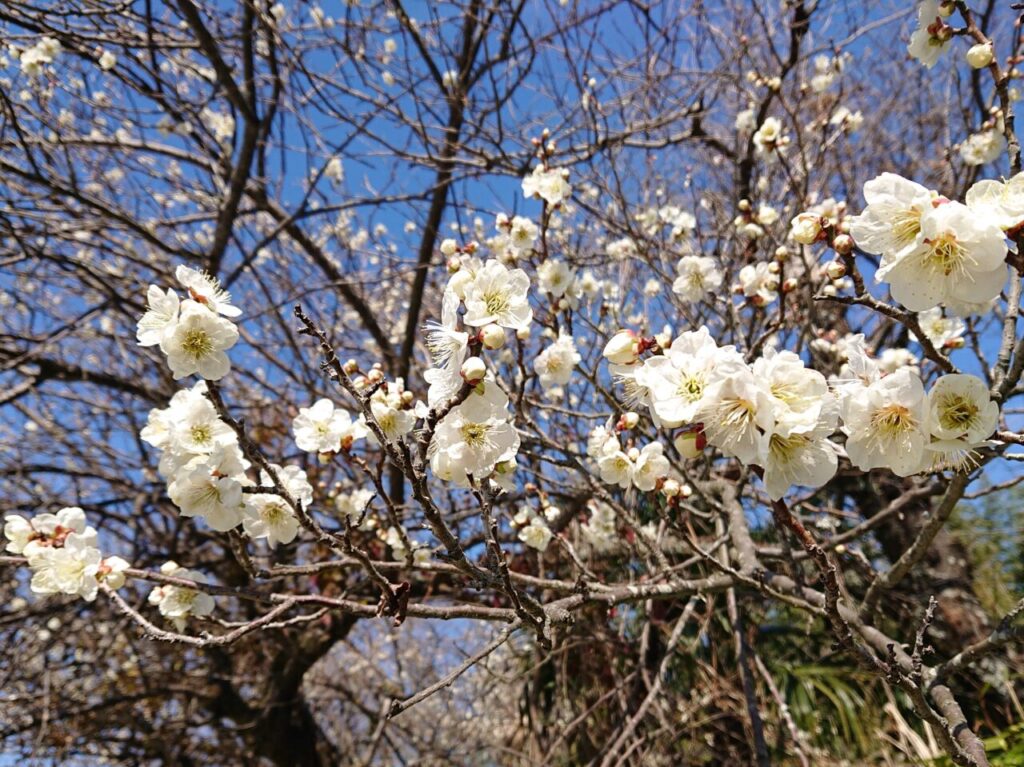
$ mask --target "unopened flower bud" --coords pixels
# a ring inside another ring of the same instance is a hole
[[[939,4],[937,11],[939,16],[945,18],[950,17],[955,11],[955,2],[952,0],[945,0]]]
[[[681,488],[680,483],[674,479],[670,478],[666,479],[661,489],[665,496],[669,498],[672,498],[680,494]]]
[[[637,361],[639,344],[635,334],[629,330],[620,330],[608,341],[603,350],[602,354],[611,364],[631,364]]]
[[[460,270],[462,265],[461,260],[458,256],[452,256],[447,259],[447,269],[450,274],[454,274]]]
[[[826,274],[830,280],[838,280],[842,278],[846,275],[846,267],[841,261],[831,261],[825,268]]]
[[[751,209],[751,204],[749,200],[745,199],[741,199],[738,203],[738,209],[743,212],[749,212]]]
[[[516,334],[517,338],[522,341],[529,340],[531,333],[529,326],[527,326],[517,329]]]
[[[636,427],[639,422],[639,415],[635,412],[630,411],[623,414],[621,419],[624,429],[632,429]]]
[[[460,269],[453,274],[449,281],[448,286],[460,299],[465,299],[465,290],[473,281],[473,277],[467,269]]]
[[[809,245],[817,241],[822,230],[821,222],[821,218],[818,214],[804,212],[800,214],[793,219],[791,223],[791,236],[797,242],[805,245]]]
[[[994,52],[991,43],[980,43],[971,47],[966,54],[966,59],[969,65],[976,69],[981,69],[990,65],[994,58]]]
[[[383,372],[380,369],[374,368],[367,373],[366,379],[369,384],[375,384],[383,380],[384,376]]]
[[[703,453],[704,446],[703,432],[691,432],[682,433],[675,438],[674,443],[677,450],[684,459],[692,459],[697,457]]]
[[[844,256],[849,255],[853,252],[855,245],[853,238],[848,234],[838,234],[833,240],[833,249],[839,254]]]
[[[483,327],[480,332],[480,339],[483,346],[490,350],[495,350],[500,348],[504,345],[505,339],[505,333],[504,329],[497,325],[492,323]]]
[[[781,270],[780,263],[773,261],[768,264],[768,271],[773,274],[778,274]]]
[[[472,386],[483,380],[486,374],[486,366],[482,359],[478,357],[469,357],[461,366],[460,374],[465,381]]]
[[[782,282],[781,288],[781,292],[785,293],[789,293],[796,289],[799,284],[798,280],[794,277],[789,277]]]
[[[453,256],[458,250],[457,242],[454,239],[448,238],[443,240],[440,246],[440,251],[444,256],[449,257]]]
[[[359,368],[358,363],[353,359],[349,359],[343,364],[343,369],[346,374],[350,376],[357,372]]]
[[[640,455],[640,450],[635,447],[628,449],[627,456],[631,461],[635,462],[639,459]]]
[[[955,338],[949,340],[945,342],[944,347],[951,349],[957,349],[964,348],[966,343],[964,338]]]
[[[790,252],[788,248],[784,245],[777,247],[774,253],[775,260],[779,262],[784,262],[790,257]]]
[[[415,398],[413,392],[407,390],[402,392],[401,397],[402,404],[407,406],[412,404]]]

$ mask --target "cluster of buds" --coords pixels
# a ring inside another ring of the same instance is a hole
[[[671,506],[678,504],[679,500],[688,498],[693,494],[693,490],[691,486],[681,482],[673,478],[669,477],[660,480],[658,488],[668,501],[668,505]]]
[[[439,248],[441,254],[447,258],[446,266],[450,274],[454,274],[460,270],[462,266],[460,255],[474,255],[479,248],[479,244],[475,241],[471,241],[463,245],[459,245],[457,241],[451,238],[446,238],[442,242]]]
[[[537,149],[537,157],[543,161],[545,161],[556,152],[556,145],[554,141],[550,139],[550,130],[545,127],[542,131],[540,137],[533,137],[531,140],[532,145]]]
[[[746,80],[752,84],[773,91],[778,91],[781,87],[781,78],[778,76],[764,76],[750,69],[746,74]]]
[[[749,200],[743,199],[737,203],[738,213],[733,222],[739,233],[750,239],[757,239],[765,235],[766,229],[778,220],[778,212],[770,206],[762,205],[755,210]]]
[[[361,369],[358,362],[353,359],[349,359],[343,364],[342,368],[346,374],[350,377],[352,384],[358,391],[363,392],[377,386],[386,385],[382,364],[379,362],[374,363],[371,368],[364,373]]]

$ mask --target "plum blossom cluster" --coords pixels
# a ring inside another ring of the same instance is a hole
[[[200,381],[188,389],[180,390],[172,398],[167,408],[152,410],[140,437],[161,452],[158,469],[168,484],[168,494],[184,517],[201,517],[213,530],[226,531],[242,525],[249,536],[255,539],[266,539],[269,545],[291,542],[297,536],[298,522],[293,511],[280,494],[246,493],[244,489],[256,485],[247,473],[251,463],[242,454],[235,431],[220,418],[212,402],[208,399],[206,381]],[[308,505],[312,499],[312,490],[301,468],[273,466],[279,481],[295,501]],[[263,472],[259,486],[268,487],[274,484],[271,477]]]
[[[1005,182],[990,180],[979,181],[968,191],[964,203],[950,200],[918,184],[891,173],[886,173],[864,184],[864,194],[867,206],[862,213],[849,219],[850,233],[861,250],[882,256],[875,280],[889,283],[892,297],[912,311],[927,312],[943,304],[960,316],[983,312],[1001,292],[1008,278],[1006,233],[1024,224],[1024,175],[1020,174]]]
[[[238,317],[242,312],[230,303],[230,295],[220,287],[218,279],[180,264],[175,276],[188,295],[183,299],[172,289],[163,290],[159,286],[150,285],[147,296],[147,310],[137,324],[137,340],[140,346],[159,346],[166,356],[175,380],[196,374],[207,380],[219,380],[230,371],[230,361],[226,353],[238,340],[238,328],[224,317]]]
[[[946,469],[965,471],[975,467],[978,449],[992,444],[987,440],[996,429],[1000,408],[990,397],[988,388],[981,379],[973,375],[951,374],[940,377],[927,394],[917,370],[906,365],[886,375],[864,350],[863,339],[858,337],[847,348],[847,363],[842,373],[849,376],[833,382],[840,401],[846,452],[851,462],[860,469],[887,468],[901,476]]]
[[[148,598],[149,603],[157,607],[160,614],[172,622],[180,632],[184,629],[188,618],[206,616],[212,613],[215,606],[214,598],[208,594],[188,586],[174,583],[162,583],[151,591]],[[173,561],[168,561],[161,566],[160,571],[163,575],[179,579],[192,581],[196,583],[206,583],[207,579],[202,573],[184,568]]]
[[[68,594],[94,601],[101,583],[112,589],[120,588],[124,583],[129,563],[118,556],[104,557],[97,545],[97,531],[88,525],[84,511],[77,507],[68,507],[59,510],[56,514],[44,513],[29,519],[13,514],[4,516],[4,531],[7,552],[24,556],[32,573],[30,589],[36,595]]]
[[[694,457],[708,444],[745,465],[758,467],[767,493],[774,501],[784,496],[791,486],[820,487],[835,475],[843,451],[859,469],[888,468],[901,476],[950,468],[963,471],[973,466],[977,451],[995,429],[999,410],[981,379],[968,375],[946,375],[938,380],[927,395],[916,369],[905,365],[886,375],[864,349],[862,336],[846,344],[847,376],[830,383],[794,353],[767,347],[763,355],[749,365],[733,346],[718,346],[706,327],[682,333],[665,348],[622,331],[609,341],[603,352],[632,403],[646,406],[656,427],[680,430],[674,443],[684,459]],[[667,475],[669,464],[658,441],[624,453],[614,435],[600,427],[591,434],[588,452],[597,462],[603,481],[622,488],[655,489],[654,478]],[[846,446],[839,445],[840,418]]]
[[[530,280],[523,270],[510,268],[496,260],[483,261],[472,256],[458,262],[443,292],[441,322],[428,324],[427,341],[434,364],[423,376],[429,385],[426,405],[418,408],[419,416],[425,418],[445,407],[455,398],[457,402],[437,424],[428,449],[431,471],[440,478],[465,487],[490,477],[500,486],[509,486],[520,441],[509,412],[507,395],[478,352],[502,348],[507,329],[527,334],[533,316],[528,297]]]
[[[603,427],[599,427],[592,432],[588,441],[588,455],[596,461],[602,481],[626,490],[632,487],[643,492],[653,491],[669,473],[670,465],[664,454],[664,446],[659,442],[650,442],[641,449],[634,446],[624,450],[617,432]]]
[[[39,77],[48,65],[52,64],[62,50],[60,42],[54,38],[46,36],[39,39],[32,47],[19,51],[12,47],[11,51],[18,60],[22,71],[30,77]]]

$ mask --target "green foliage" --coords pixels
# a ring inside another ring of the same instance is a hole
[[[1000,733],[983,741],[992,767],[1024,767],[1024,723],[1011,726]],[[947,757],[931,762],[931,767],[953,767],[953,762]]]

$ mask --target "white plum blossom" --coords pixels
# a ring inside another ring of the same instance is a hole
[[[911,248],[904,249],[882,265],[876,272],[876,280],[888,282],[894,298],[912,311],[926,311],[950,299],[971,302],[982,302],[993,298],[1000,293],[1007,280],[1006,247],[1002,230],[990,220],[979,217],[966,206],[957,202],[944,202],[925,211],[920,220],[920,241]]]
[[[164,291],[155,285],[150,285],[147,294],[147,310],[137,324],[137,341],[140,346],[153,346],[159,344],[168,330],[172,328],[177,321],[180,301],[178,295],[171,289]]]
[[[174,415],[169,421],[169,449],[178,454],[200,455],[212,453],[217,447],[224,447],[237,443],[237,438],[233,429],[221,420],[212,402],[204,396],[190,396],[169,408]]]
[[[159,342],[160,348],[166,355],[174,378],[179,379],[197,373],[206,380],[218,380],[230,372],[230,360],[225,352],[236,344],[239,334],[235,325],[213,313],[194,301],[187,300],[182,304],[179,319],[164,335]]]
[[[634,332],[626,329],[617,332],[606,344],[601,354],[613,365],[630,365],[637,361],[640,340]]]
[[[344,179],[344,168],[341,158],[337,157],[332,157],[327,163],[324,169],[324,175],[331,181],[336,184],[341,183]]]
[[[538,288],[556,298],[562,297],[570,287],[574,279],[574,270],[562,260],[556,259],[548,259],[541,264],[537,271]]]
[[[565,169],[548,168],[539,164],[522,182],[523,194],[527,199],[537,197],[543,199],[548,205],[555,206],[568,199],[572,193],[572,188],[568,181],[569,170]]]
[[[953,469],[959,471],[969,471],[978,465],[977,448],[994,444],[987,439],[996,428],[999,416],[999,405],[990,399],[988,388],[977,376],[961,374],[944,375],[936,381],[928,395],[929,423],[932,440],[926,446],[925,467],[934,470]]]
[[[429,450],[431,469],[439,478],[464,486],[470,485],[470,478],[481,480],[491,475],[498,463],[511,460],[518,451],[521,440],[507,413],[508,399],[494,380],[489,378],[480,382],[463,403],[454,408],[437,426]]]
[[[266,538],[269,546],[289,543],[297,537],[299,522],[294,512],[281,495],[266,493],[256,493],[244,495],[245,513],[243,520],[243,529],[253,539]],[[304,471],[298,466],[281,467],[275,464],[273,467],[281,484],[290,495],[306,509],[312,501],[313,491]],[[271,477],[264,470],[261,474],[261,485],[267,487],[273,484]]]
[[[18,515],[7,515],[4,520],[4,536],[7,540],[6,551],[26,556],[32,576],[30,588],[33,593],[41,596],[63,594],[78,596],[88,601],[94,601],[101,581],[116,590],[124,584],[124,573],[130,565],[120,557],[104,557],[97,546],[97,534],[95,529],[87,525],[84,511],[78,507],[65,507],[55,514],[45,513],[28,520]]]
[[[544,519],[538,515],[533,517],[528,524],[522,527],[518,532],[517,537],[528,546],[542,552],[546,549],[553,535],[550,529]]]
[[[995,429],[999,415],[999,405],[990,399],[988,388],[982,380],[976,376],[963,374],[950,374],[939,377],[927,396],[930,416],[928,421],[932,435],[941,440],[962,440],[977,445],[991,435]]]
[[[586,452],[592,458],[597,459],[610,452],[616,452],[620,450],[620,444],[618,438],[614,433],[604,426],[599,425],[592,430],[588,436]]]
[[[851,390],[841,399],[843,428],[847,436],[846,451],[852,463],[863,471],[883,467],[888,468],[900,476],[908,476],[920,470],[925,446],[928,440],[928,411],[925,393],[919,376],[908,368],[902,368],[866,386]]]
[[[809,430],[784,433],[779,431],[766,432],[762,438],[761,454],[758,460],[764,469],[763,480],[768,495],[773,501],[782,498],[791,486],[821,487],[835,475],[838,466],[837,449],[827,438],[835,428],[835,418],[830,422],[825,418]]]
[[[616,446],[615,450],[605,450],[597,460],[601,481],[611,485],[616,485],[624,489],[631,486],[635,469],[634,462],[631,457]]]
[[[921,219],[925,212],[931,208],[936,195],[921,185],[891,173],[884,173],[864,184],[863,191],[867,206],[861,214],[848,219],[851,234],[860,248],[870,253],[881,254],[883,267],[919,243],[921,238]]]
[[[503,327],[519,330],[527,328],[532,320],[532,309],[528,302],[529,279],[522,269],[510,270],[498,261],[490,260],[475,274],[465,288],[466,313],[464,317],[466,324],[477,327],[493,323]]]
[[[244,518],[243,485],[252,483],[245,476],[246,463],[237,445],[218,448],[209,455],[194,458],[182,467],[168,486],[168,494],[184,517],[201,516],[212,529],[222,532],[238,526]]]
[[[937,62],[941,54],[949,45],[952,38],[952,29],[944,23],[939,13],[939,0],[923,0],[918,7],[918,26],[912,35],[907,49],[909,54],[928,68],[933,67]]]
[[[924,334],[937,349],[950,348],[956,348],[962,344],[962,337],[966,330],[966,325],[961,318],[954,316],[944,316],[940,306],[918,314],[918,322]],[[911,332],[912,337],[917,340],[916,336]]]
[[[1005,182],[993,180],[982,180],[975,183],[968,191],[965,198],[966,205],[973,211],[984,217],[992,220],[1003,230],[1013,229],[1024,223],[1024,172],[1017,174]]]
[[[374,419],[387,440],[391,442],[399,440],[412,430],[417,419],[414,409],[406,408],[407,403],[403,397],[404,386],[402,380],[397,380],[392,384],[378,389],[372,396],[370,400],[370,409]],[[372,444],[376,444],[377,438],[371,430],[367,435]]]
[[[179,631],[184,630],[188,617],[202,617],[211,614],[216,605],[213,596],[193,588],[176,584],[162,583],[151,591],[148,598],[149,603],[157,606],[161,615],[171,620]],[[160,570],[163,575],[199,583],[206,583],[207,579],[202,573],[184,568],[171,560],[161,566]]]
[[[716,367],[726,362],[742,362],[732,346],[720,347],[715,343],[706,327],[702,326],[699,330],[685,332],[675,339],[663,355],[653,357],[645,362],[637,374],[638,383],[650,392],[651,409],[655,417],[666,427],[673,427],[694,422]]]
[[[205,395],[207,388],[205,381],[200,380],[190,388],[179,390],[172,398],[167,408],[150,410],[147,423],[140,433],[142,439],[161,451],[159,470],[162,476],[170,477],[182,466],[197,456],[208,454],[219,447],[237,444],[237,438],[233,430],[221,420],[212,404]]]
[[[522,216],[515,216],[509,224],[508,241],[509,247],[519,255],[525,255],[532,251],[533,245],[539,234],[538,226],[530,219]]]
[[[677,266],[677,277],[673,283],[672,288],[673,292],[685,303],[693,303],[701,300],[709,293],[714,293],[722,284],[724,276],[713,258],[705,256],[688,255],[681,258]]]
[[[715,380],[707,387],[694,420],[701,422],[708,442],[719,448],[724,454],[738,458],[744,464],[756,463],[760,450],[761,430],[771,431],[775,424],[775,410],[773,398],[765,382],[756,378],[749,368],[741,363],[727,362],[719,366]]]
[[[590,545],[599,551],[607,550],[618,537],[617,520],[614,508],[605,502],[597,499],[592,499],[588,504],[590,516],[586,523],[581,525],[580,529],[584,537]]]
[[[877,361],[877,367],[880,373],[884,375],[905,367],[911,369],[914,373],[919,373],[918,366],[918,359],[911,351],[905,348],[886,348],[882,352]]]
[[[557,339],[534,359],[534,369],[538,376],[541,385],[545,390],[557,386],[563,386],[570,381],[574,368],[582,359],[576,348],[572,335],[560,334]]]
[[[368,433],[367,427],[359,420],[353,421],[349,413],[341,408],[336,408],[331,400],[322,398],[308,408],[300,408],[299,413],[293,421],[292,428],[296,444],[299,449],[310,452],[336,452],[350,447],[354,441],[366,437]]]
[[[339,494],[335,499],[335,505],[338,512],[344,515],[351,524],[357,523],[370,503],[374,499],[375,494],[372,490],[361,488],[347,493]]]
[[[219,281],[214,277],[204,272],[183,265],[179,265],[176,269],[175,275],[180,284],[186,289],[191,299],[215,313],[228,317],[236,317],[241,315],[241,310],[231,304],[230,294],[221,288]]]
[[[632,474],[632,482],[639,491],[650,491],[654,489],[658,481],[667,475],[670,467],[669,461],[664,455],[664,446],[659,442],[652,442],[643,447],[635,461],[635,465]]]
[[[64,507],[54,514],[48,513],[37,515],[29,521],[19,515],[9,514],[4,517],[4,536],[7,540],[6,550],[13,554],[24,554],[29,557],[33,550],[40,547],[48,547],[62,542],[68,536],[73,534],[90,545],[95,544],[97,534],[94,528],[88,526],[84,510],[79,507]]]
[[[770,263],[761,261],[754,264],[746,264],[740,271],[738,277],[740,287],[744,296],[750,299],[757,305],[762,306],[776,300],[779,286],[779,275],[773,271]]]
[[[38,595],[50,595],[60,593],[79,596],[87,601],[93,601],[97,595],[102,556],[100,550],[78,535],[72,534],[66,538],[61,546],[35,548],[28,556],[29,566],[33,573],[30,585],[31,591]]]
[[[995,128],[990,128],[971,135],[960,145],[959,152],[966,165],[980,166],[997,160],[1007,148],[1007,143],[1003,134]]]
[[[778,149],[786,143],[783,133],[783,126],[781,121],[775,117],[767,117],[761,125],[753,135],[753,143],[758,152],[766,154]]]

